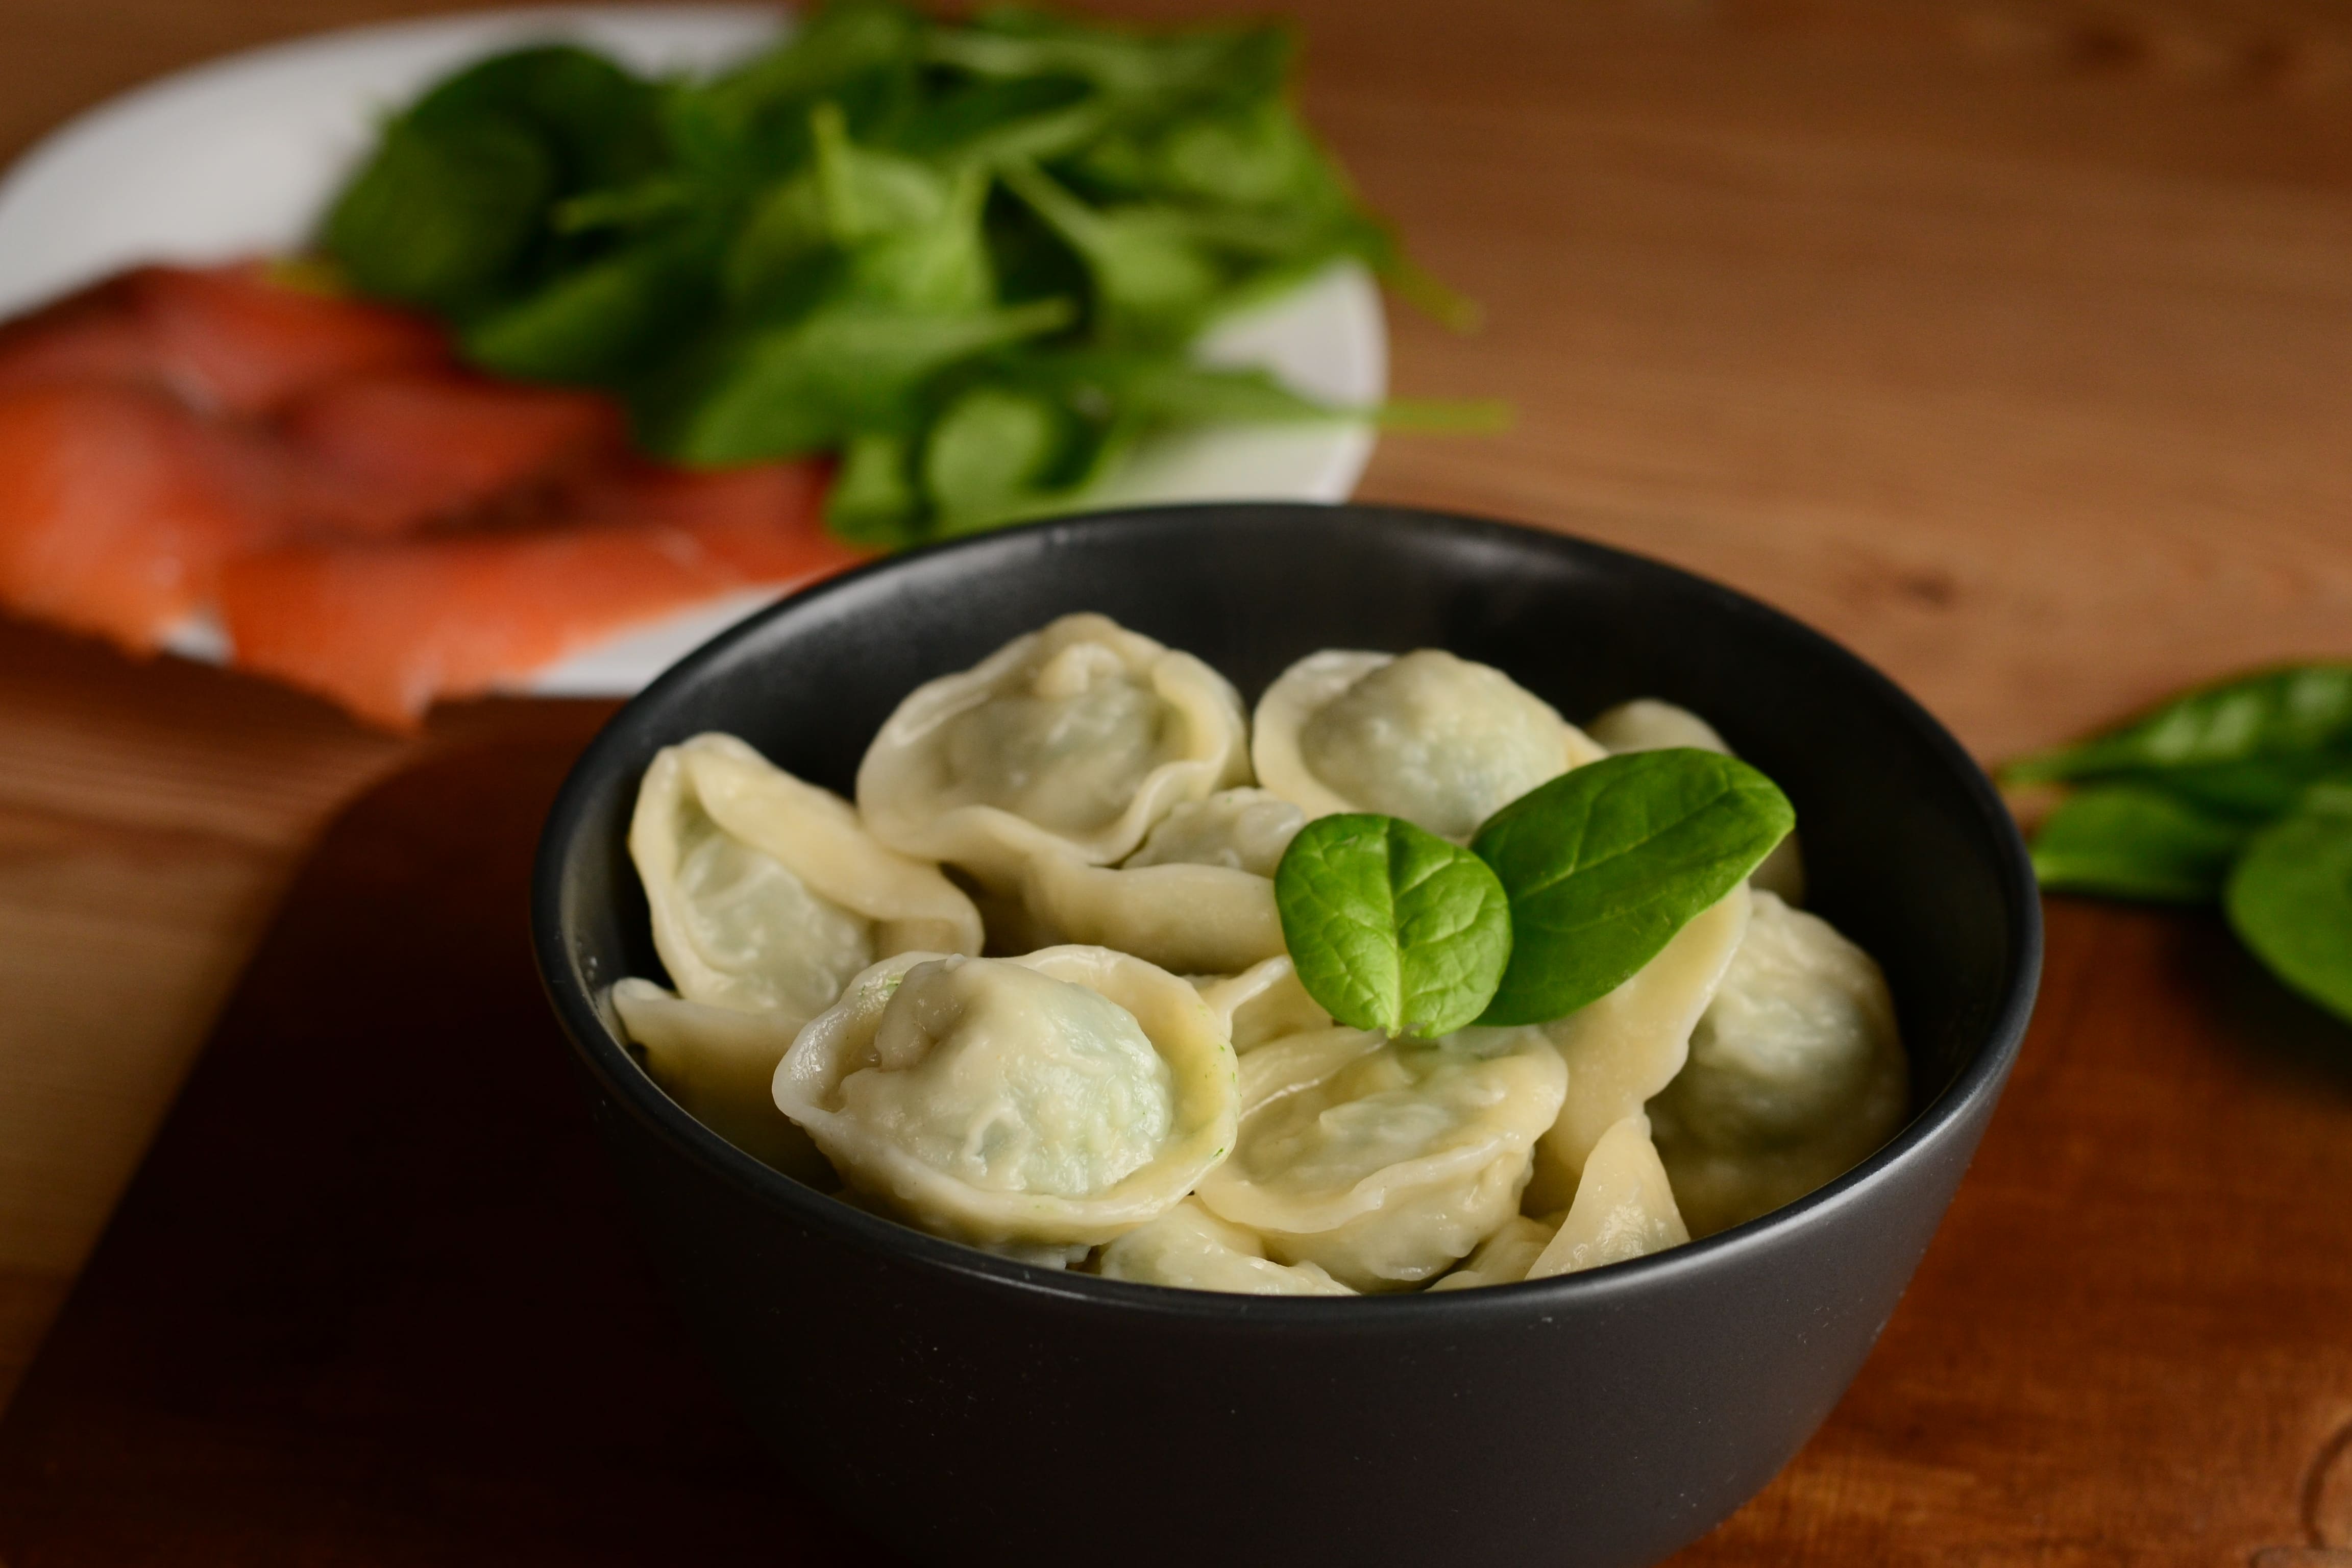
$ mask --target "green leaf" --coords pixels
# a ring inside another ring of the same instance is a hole
[[[2208,811],[2166,789],[2145,782],[2095,784],[2072,795],[2042,823],[2032,846],[2032,861],[2040,882],[2047,889],[2160,901],[2201,902],[2217,897],[2251,831],[2244,823]]]
[[[846,443],[840,468],[825,499],[825,520],[833,533],[852,542],[884,548],[902,548],[920,542],[924,535],[924,501],[913,474],[914,442],[908,436],[892,431],[856,435]]]
[[[1495,869],[1511,900],[1513,946],[1509,968],[1482,1024],[1534,1024],[1564,1016],[1613,990],[1654,956],[1686,922],[1731,891],[1794,826],[1794,809],[1772,781],[1748,764],[1719,753],[1677,748],[1616,755],[1574,769],[1503,807],[1479,830],[1471,847]]]
[[[984,383],[969,390],[950,405],[930,430],[923,452],[923,486],[948,533],[966,531],[1033,510],[1047,498],[1055,473],[1075,441],[1071,422],[1049,399]]]
[[[2006,781],[2026,783],[2237,767],[2267,760],[2352,751],[2352,664],[2320,663],[2265,671],[2191,691],[2119,728],[2084,742],[2023,758],[2002,770]]]
[[[533,295],[475,321],[463,335],[465,353],[474,363],[499,374],[525,379],[592,384],[623,376],[661,350],[708,306],[713,294],[711,243],[700,234],[687,234],[640,242],[584,268],[562,274]]]
[[[928,379],[960,359],[1066,324],[1072,312],[1063,300],[968,313],[906,311],[846,301],[798,321],[726,346],[721,365],[665,416],[656,414],[650,436],[657,448],[688,464],[719,465],[752,461],[824,448],[861,432],[908,427],[914,421],[916,400]]]
[[[1336,1020],[1354,1027],[1433,1037],[1467,1025],[1486,1007],[1512,955],[1511,918],[1501,884],[1486,864],[1462,848],[1397,818],[1349,813],[1311,821],[1292,841],[1276,872],[1276,897],[1285,939],[1302,985]]]
[[[407,117],[415,123],[436,128],[470,129],[494,117],[527,128],[540,138],[554,163],[558,189],[573,192],[628,183],[651,175],[665,158],[653,87],[605,58],[573,46],[551,45],[523,48],[491,57],[446,79],[420,99]]]
[[[1061,18],[1038,11],[1008,7],[988,12],[974,27],[933,29],[924,45],[928,60],[979,76],[998,78],[1066,77],[1085,80],[1130,113],[1163,111],[1188,99],[1250,96],[1271,90],[1283,80],[1292,50],[1291,34],[1280,26],[1210,28],[1157,36],[1095,22]]]
[[[1075,250],[1086,263],[1095,289],[1093,331],[1103,343],[1179,344],[1195,333],[1225,284],[1225,275],[1202,248],[1185,235],[1181,222],[1145,205],[1102,211],[1087,205],[1034,166],[1011,166],[1001,172],[1003,182]]]
[[[322,243],[359,289],[368,294],[446,310],[457,310],[499,286],[530,245],[555,191],[555,171],[543,143],[522,126],[496,119],[473,127],[434,128],[399,121],[389,127],[375,153],[338,198],[327,219]]]
[[[2230,876],[2223,900],[2228,918],[2245,945],[2285,984],[2347,1021],[2352,1021],[2352,786],[2321,785],[2295,811],[2256,834]]]

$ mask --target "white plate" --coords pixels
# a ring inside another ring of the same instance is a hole
[[[347,169],[372,142],[376,121],[448,70],[491,50],[551,39],[578,40],[648,71],[710,68],[770,40],[785,24],[782,12],[751,5],[620,6],[513,9],[356,28],[236,55],[164,78],[88,111],[33,148],[0,183],[0,316],[10,315],[127,266],[148,260],[213,261],[299,246]],[[1358,426],[1202,431],[1147,447],[1092,504],[1234,499],[1345,500],[1371,453],[1372,433]],[[1202,351],[1216,361],[1265,364],[1301,391],[1339,404],[1367,405],[1386,395],[1386,341],[1377,290],[1363,269],[1349,264],[1212,333]],[[732,594],[579,655],[521,683],[527,690],[582,694],[628,694],[706,637],[776,596],[772,590]],[[194,628],[174,645],[192,657],[219,660],[219,637]]]

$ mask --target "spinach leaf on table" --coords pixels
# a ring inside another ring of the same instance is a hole
[[[2252,829],[2244,822],[2213,813],[2165,788],[2140,781],[2095,784],[2073,795],[2044,820],[2032,846],[2032,862],[2041,885],[2056,889],[2161,901],[2202,902],[2217,897]]]
[[[2285,984],[2347,1021],[2352,1021],[2352,785],[2324,784],[2314,789],[2297,808],[2255,835],[2230,875],[2223,901],[2230,923],[2251,951]]]
[[[1511,956],[1511,917],[1503,888],[1488,867],[1470,852],[1399,819],[1367,814],[1341,814],[1311,821],[1296,836],[1276,869],[1274,890],[1286,944],[1302,985],[1336,1020],[1353,1027],[1434,1037],[1466,1026],[1485,1008]]]
[[[1794,826],[1795,810],[1777,786],[1755,768],[1722,753],[1675,748],[1614,755],[1571,770],[1501,809],[1478,830],[1471,848],[1495,868],[1509,898],[1514,935],[1510,963],[1491,1004],[1478,1021],[1489,1025],[1535,1024],[1567,1015],[1616,988],[1657,953],[1685,923],[1730,892]]]
[[[2209,686],[2166,703],[2137,720],[2084,742],[2028,756],[2005,767],[2004,777],[2019,784],[2158,773],[2194,779],[2205,771],[2241,767],[2258,763],[2352,751],[2352,664],[2320,663],[2271,670]]]

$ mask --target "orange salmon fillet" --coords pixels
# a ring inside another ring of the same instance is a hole
[[[299,543],[233,560],[221,574],[219,603],[237,665],[327,696],[363,719],[396,729],[412,729],[436,698],[478,695],[626,629],[687,607],[719,592],[756,584],[784,587],[838,571],[863,557],[824,532],[819,512],[824,470],[816,464],[778,464],[704,476],[640,468],[581,493],[565,522],[528,529],[373,542]]]
[[[288,533],[284,517],[254,500],[248,451],[215,432],[164,395],[133,386],[95,384],[37,388],[0,395],[0,602],[18,611],[110,638],[135,653],[153,650],[172,626],[212,599],[222,563],[236,553],[276,543]]]

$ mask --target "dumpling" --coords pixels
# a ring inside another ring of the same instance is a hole
[[[707,733],[659,752],[641,784],[628,843],[650,905],[655,944],[679,994],[693,1002],[740,1010],[777,1012],[802,1023],[833,1004],[849,979],[880,957],[908,950],[978,952],[982,936],[973,903],[938,870],[887,848],[864,831],[849,804],[777,768],[740,739]]]
[[[961,866],[992,888],[1016,890],[1028,858],[1052,853],[1097,866],[1127,858],[1173,806],[1248,781],[1245,718],[1232,685],[1203,663],[1097,615],[1077,613],[1015,640],[972,669],[930,681],[910,693],[886,722],[860,764],[856,790],[859,809],[874,836],[904,853]]]
[[[1218,1218],[1190,1198],[1169,1212],[1108,1244],[1099,1257],[1101,1276],[1132,1282],[1237,1293],[1269,1295],[1356,1295],[1312,1262],[1287,1266],[1269,1259],[1255,1235]]]
[[[1689,748],[1732,755],[1731,748],[1710,724],[1691,710],[1655,699],[1636,699],[1602,712],[1587,728],[1591,737],[1612,753],[1674,748]],[[1748,879],[1754,889],[1773,892],[1790,903],[1802,904],[1805,886],[1802,856],[1793,831],[1766,857]]]
[[[914,1224],[951,1237],[996,1247],[1079,1247],[1103,1244],[1171,1208],[1234,1144],[1238,1094],[1234,1054],[1219,1020],[1190,984],[1139,959],[1098,948],[1066,946],[1007,960],[903,953],[859,974],[842,1002],[803,1028],[776,1069],[772,1089],[777,1107],[809,1132],[845,1181]]]
[[[1193,983],[1226,1026],[1236,1052],[1245,1052],[1276,1038],[1333,1027],[1333,1020],[1298,981],[1293,962],[1286,955],[1265,960],[1234,974],[1197,976]]]
[[[648,981],[632,978],[615,984],[611,997],[629,1038],[641,1047],[647,1073],[681,1108],[728,1142],[772,1167],[812,1184],[831,1189],[838,1182],[809,1137],[777,1109],[770,1089],[775,1068],[803,1021],[789,1014],[745,1012],[688,1001]]]
[[[1292,665],[1265,692],[1256,709],[1252,746],[1256,774],[1264,787],[1300,806],[1310,818],[1345,812],[1376,812],[1397,816],[1456,842],[1466,841],[1493,812],[1561,773],[1605,754],[1600,746],[1502,672],[1438,649],[1420,649],[1403,655],[1339,650],[1320,651]]]
[[[1614,990],[1543,1028],[1568,1066],[1568,1089],[1557,1121],[1541,1140],[1527,1201],[1532,1213],[1553,1212],[1573,1202],[1587,1158],[1607,1131],[1641,1109],[1684,1068],[1693,1031],[1733,961],[1749,921],[1751,896],[1743,884],[1687,923],[1649,963]]]
[[[1556,1226],[1528,1216],[1515,1215],[1500,1230],[1485,1240],[1460,1266],[1433,1282],[1428,1289],[1433,1291],[1478,1288],[1522,1281],[1556,1234]]]
[[[1271,876],[1305,817],[1297,807],[1259,789],[1233,789],[1179,805],[1153,828],[1141,847],[1118,868],[1090,866],[1072,854],[1037,853],[1028,860],[1022,884],[1026,927],[1022,935],[1037,942],[1079,942],[1109,946],[1181,973],[1234,973],[1286,952]]]
[[[1759,891],[1745,939],[1691,1037],[1688,1066],[1651,1105],[1658,1148],[1693,1233],[1705,1236],[1764,1214],[1832,1180],[1871,1154],[1901,1127],[1909,1101],[1908,1069],[1889,992],[1877,963],[1825,921]]]
[[[1196,1195],[1218,1217],[1256,1232],[1270,1257],[1286,1263],[1315,1262],[1341,1282],[1361,1290],[1406,1289],[1444,1271],[1510,1219],[1528,1177],[1532,1142],[1554,1121],[1568,1082],[1561,1058],[1535,1029],[1467,1030],[1434,1043],[1337,1027],[1273,1041],[1241,1058],[1242,1121],[1233,1156],[1203,1177]]]
[[[1530,1266],[1525,1278],[1538,1279],[1625,1261],[1685,1243],[1690,1239],[1666,1172],[1653,1143],[1649,1120],[1638,1110],[1612,1126],[1595,1144],[1585,1163],[1574,1202],[1547,1246]]]

